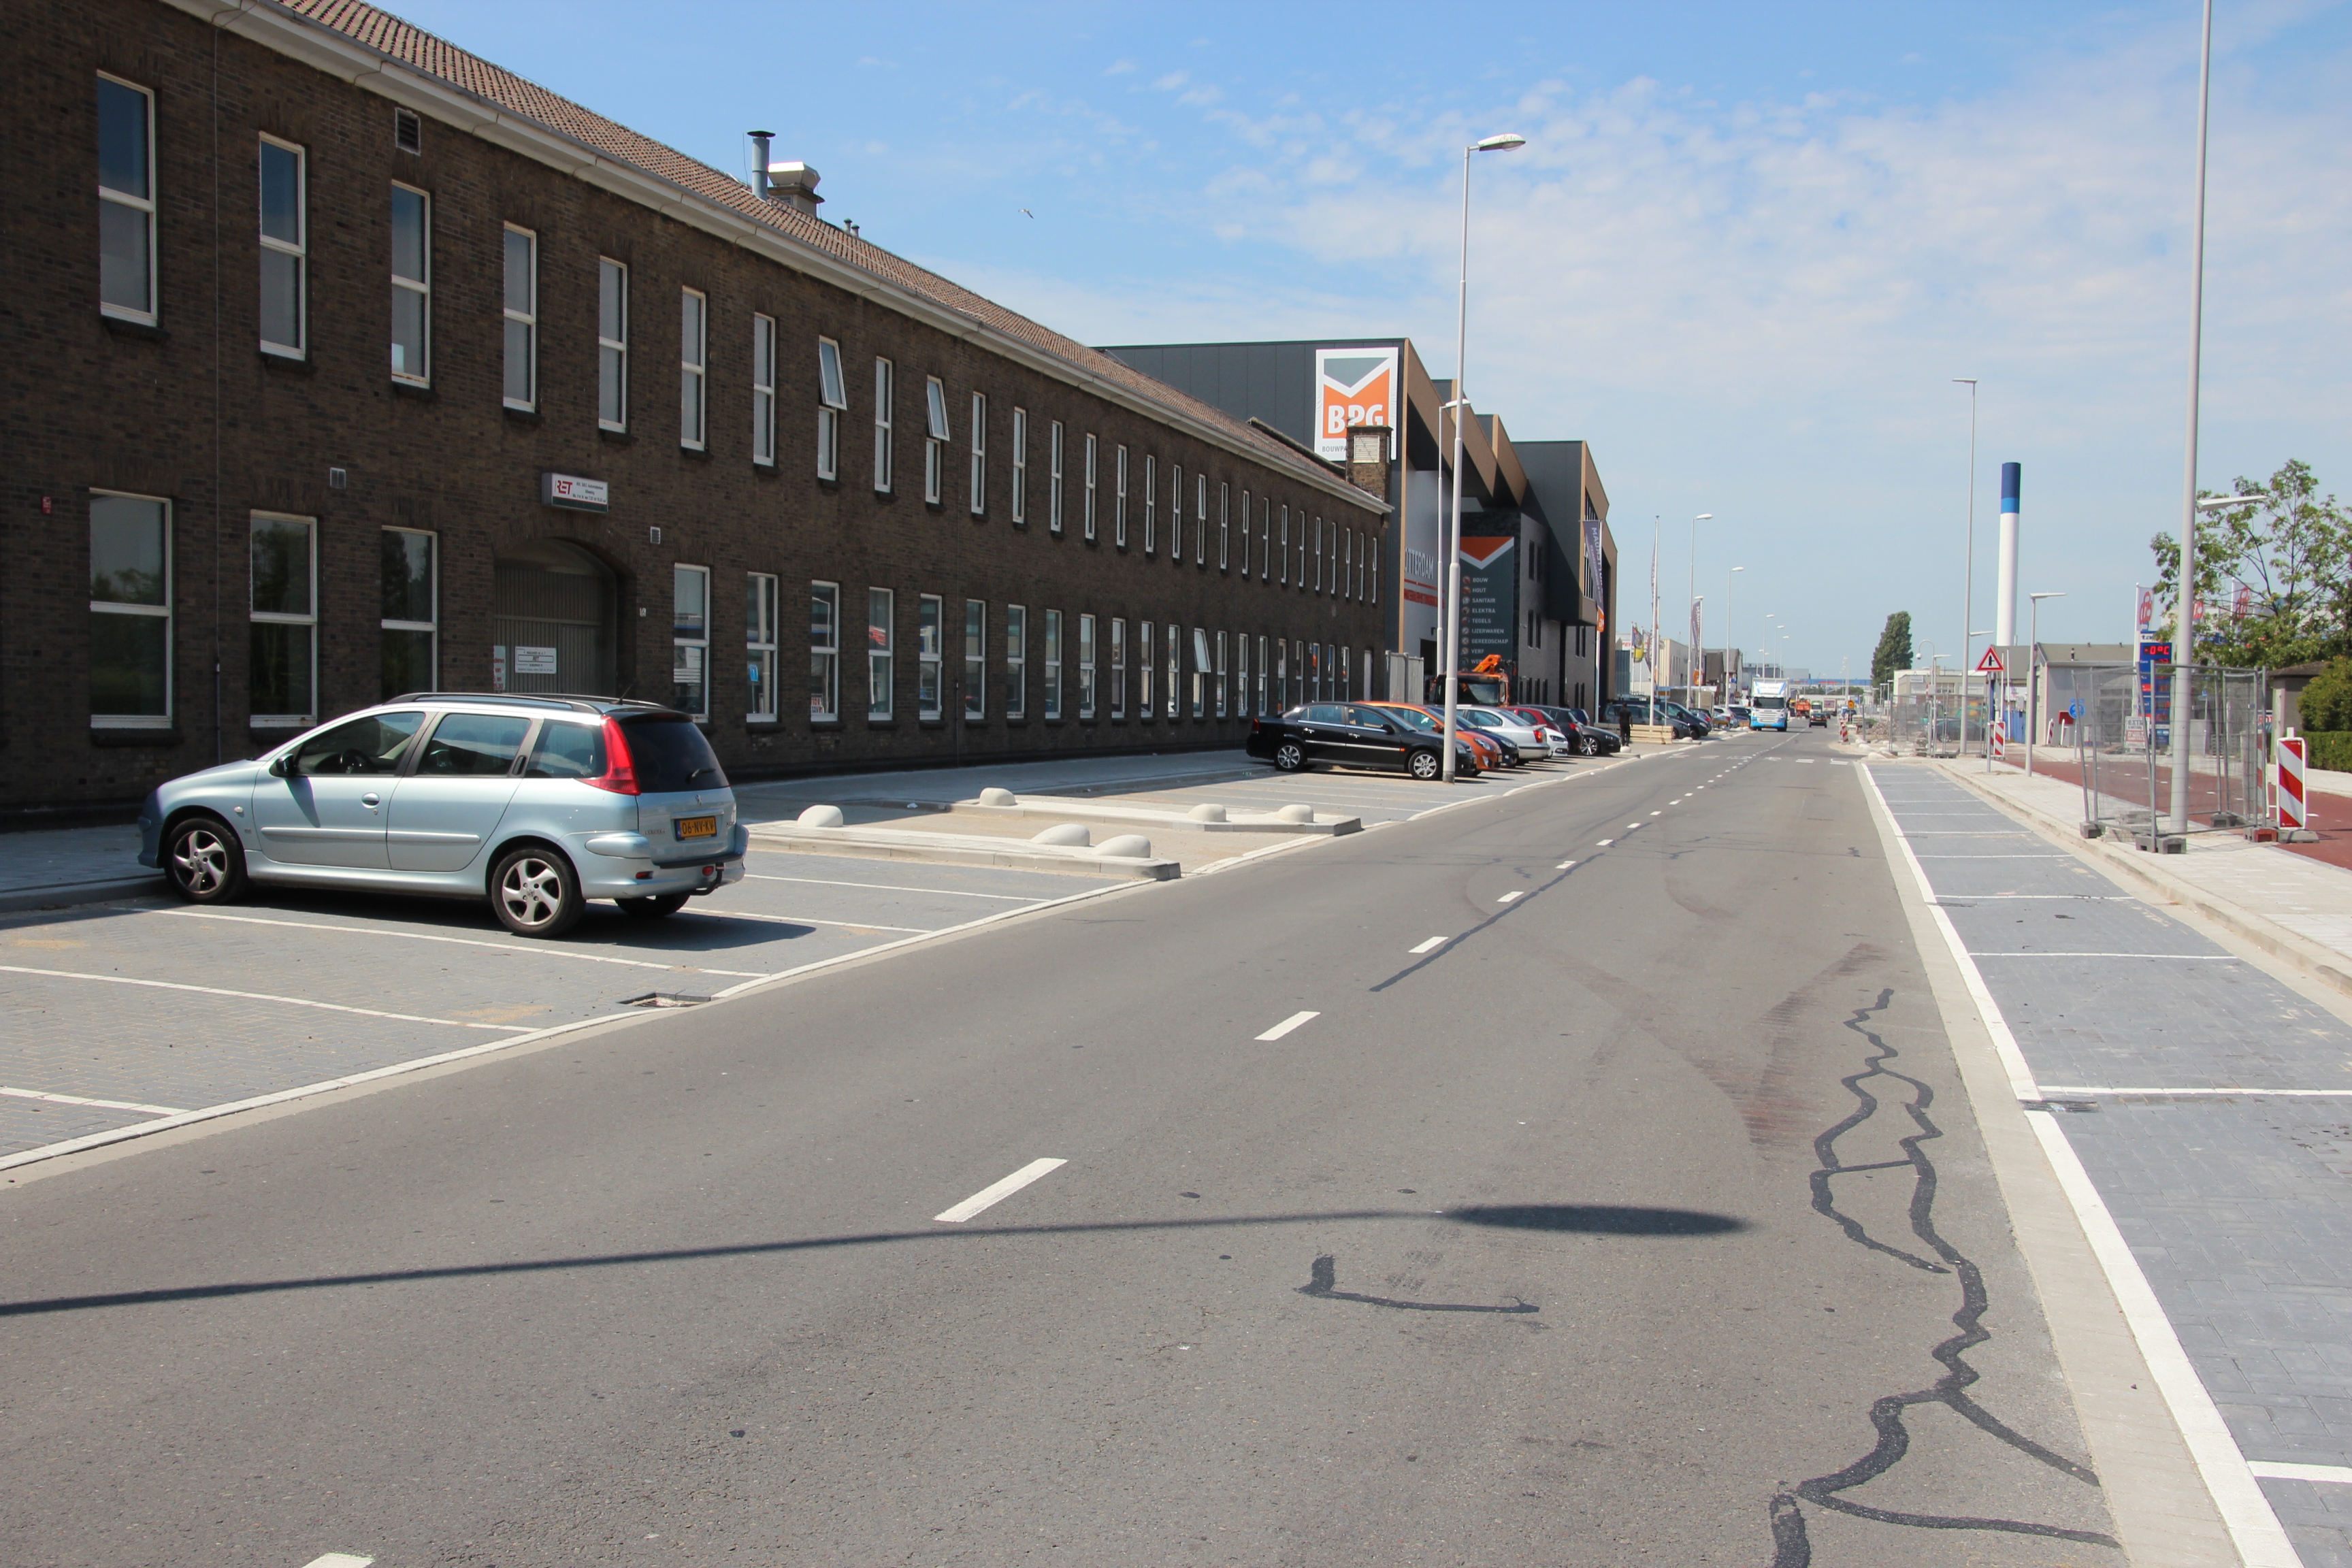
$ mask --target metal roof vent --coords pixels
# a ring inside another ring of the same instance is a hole
[[[821,176],[814,168],[801,162],[770,163],[766,170],[769,198],[812,216],[824,198],[815,194]]]

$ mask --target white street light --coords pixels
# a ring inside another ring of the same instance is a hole
[[[2026,770],[2029,779],[2033,775],[2033,753],[2038,721],[2039,672],[2038,613],[2040,602],[2048,598],[2066,596],[2063,592],[2029,593],[2031,602],[2028,665],[2028,708],[2026,739]]]
[[[1687,694],[1696,697],[1697,678],[1704,675],[1704,659],[1703,611],[1700,607],[1699,596],[1696,593],[1696,521],[1712,520],[1713,513],[1696,513],[1691,526],[1691,546],[1688,570],[1690,596],[1696,624],[1693,655],[1698,666]]]
[[[1736,565],[1727,573],[1726,623],[1726,671],[1727,702],[1738,701],[1738,697],[1734,684],[1733,673],[1729,661],[1733,645],[1733,637],[1731,615],[1731,595],[1733,576],[1746,568]]]
[[[1446,783],[1454,782],[1458,730],[1457,713],[1461,603],[1461,510],[1463,499],[1465,439],[1463,427],[1467,407],[1465,395],[1467,264],[1470,227],[1470,163],[1475,153],[1512,150],[1526,145],[1526,138],[1515,133],[1499,133],[1483,138],[1464,150],[1463,200],[1457,310],[1457,354],[1451,407],[1454,411],[1452,510],[1448,536],[1447,598],[1444,612],[1444,696],[1442,778]]]

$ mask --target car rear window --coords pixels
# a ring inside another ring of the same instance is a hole
[[[525,771],[525,777],[569,779],[599,777],[606,772],[606,756],[602,726],[551,720],[544,723]]]
[[[623,726],[639,789],[647,795],[728,787],[728,781],[705,737],[692,721],[680,716],[624,720]]]

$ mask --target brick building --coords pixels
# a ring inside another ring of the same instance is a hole
[[[719,755],[740,776],[852,766],[1236,744],[1252,713],[1318,694],[1361,694],[1382,661],[1384,501],[1297,447],[974,295],[817,217],[814,172],[786,164],[759,191],[351,0],[58,0],[16,40],[27,131],[9,165],[5,531],[0,578],[0,811],[134,801],[159,779],[255,752],[336,713],[415,689],[618,691],[704,714]]]

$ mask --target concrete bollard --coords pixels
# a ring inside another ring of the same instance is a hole
[[[1191,820],[1204,822],[1222,823],[1228,820],[1226,808],[1221,805],[1213,803],[1202,803],[1192,806],[1187,814]]]
[[[1016,796],[1010,790],[995,787],[982,789],[978,798],[980,805],[993,806],[1012,806],[1018,804]]]
[[[808,807],[800,814],[796,819],[799,825],[813,827],[839,827],[845,826],[845,817],[841,808],[829,805],[818,805]]]
[[[1051,826],[1034,835],[1029,842],[1045,845],[1087,847],[1091,842],[1089,830],[1081,824],[1065,823]]]
[[[1314,809],[1309,805],[1296,803],[1284,805],[1273,814],[1277,819],[1291,823],[1312,823],[1315,818]]]
[[[1117,858],[1149,858],[1151,855],[1151,847],[1149,838],[1139,835],[1124,835],[1111,838],[1097,847],[1095,851],[1098,856]]]

